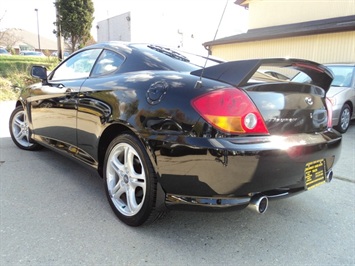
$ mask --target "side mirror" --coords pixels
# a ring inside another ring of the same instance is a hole
[[[46,81],[47,79],[47,69],[45,67],[41,66],[32,66],[31,71],[31,76],[37,78],[41,79],[42,81]]]

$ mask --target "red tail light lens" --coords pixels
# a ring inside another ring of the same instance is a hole
[[[332,103],[330,99],[328,98],[326,98],[326,103],[328,116],[327,127],[330,128],[332,127]]]
[[[214,127],[224,132],[234,134],[269,134],[263,119],[255,105],[246,94],[246,93],[238,89],[224,89],[210,92],[192,100],[192,105],[199,114],[209,123]]]

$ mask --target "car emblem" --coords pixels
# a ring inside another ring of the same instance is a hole
[[[308,105],[313,105],[313,101],[311,97],[307,97],[306,96],[305,101]]]

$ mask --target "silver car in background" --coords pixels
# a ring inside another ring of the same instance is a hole
[[[327,93],[327,97],[330,101],[332,105],[332,124],[335,129],[342,133],[346,132],[350,124],[351,119],[355,119],[355,63],[334,63],[332,64],[325,64],[332,72],[334,78],[331,87]],[[297,82],[302,82],[306,83],[310,81],[309,77],[303,73],[300,73],[291,80]]]
[[[327,93],[328,98],[332,104],[333,110],[333,118],[332,122],[334,127],[340,132],[342,133],[346,132],[350,124],[350,120],[355,118],[355,108],[354,110],[355,102],[355,64],[327,64],[326,66],[333,72],[334,78],[330,89]]]

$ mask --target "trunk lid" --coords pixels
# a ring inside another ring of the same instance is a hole
[[[292,83],[276,83],[272,84],[265,84],[255,85],[244,88],[259,110],[265,122],[267,128],[270,134],[283,134],[306,133],[317,132],[324,131],[327,127],[328,121],[328,117],[325,100],[325,92],[320,88],[312,85]]]
[[[324,66],[314,62],[300,59],[274,59],[261,59],[237,61],[228,62],[192,72],[191,74],[224,82],[244,90],[249,96],[259,110],[264,120],[266,126],[270,134],[286,134],[307,133],[324,131],[328,126],[328,113],[326,101],[326,94],[333,79],[331,72]],[[278,68],[292,70],[295,74],[302,72],[308,75],[311,80],[308,84],[302,83],[291,82],[287,80],[281,80],[269,75],[265,75],[266,72],[261,69],[268,69]]]

